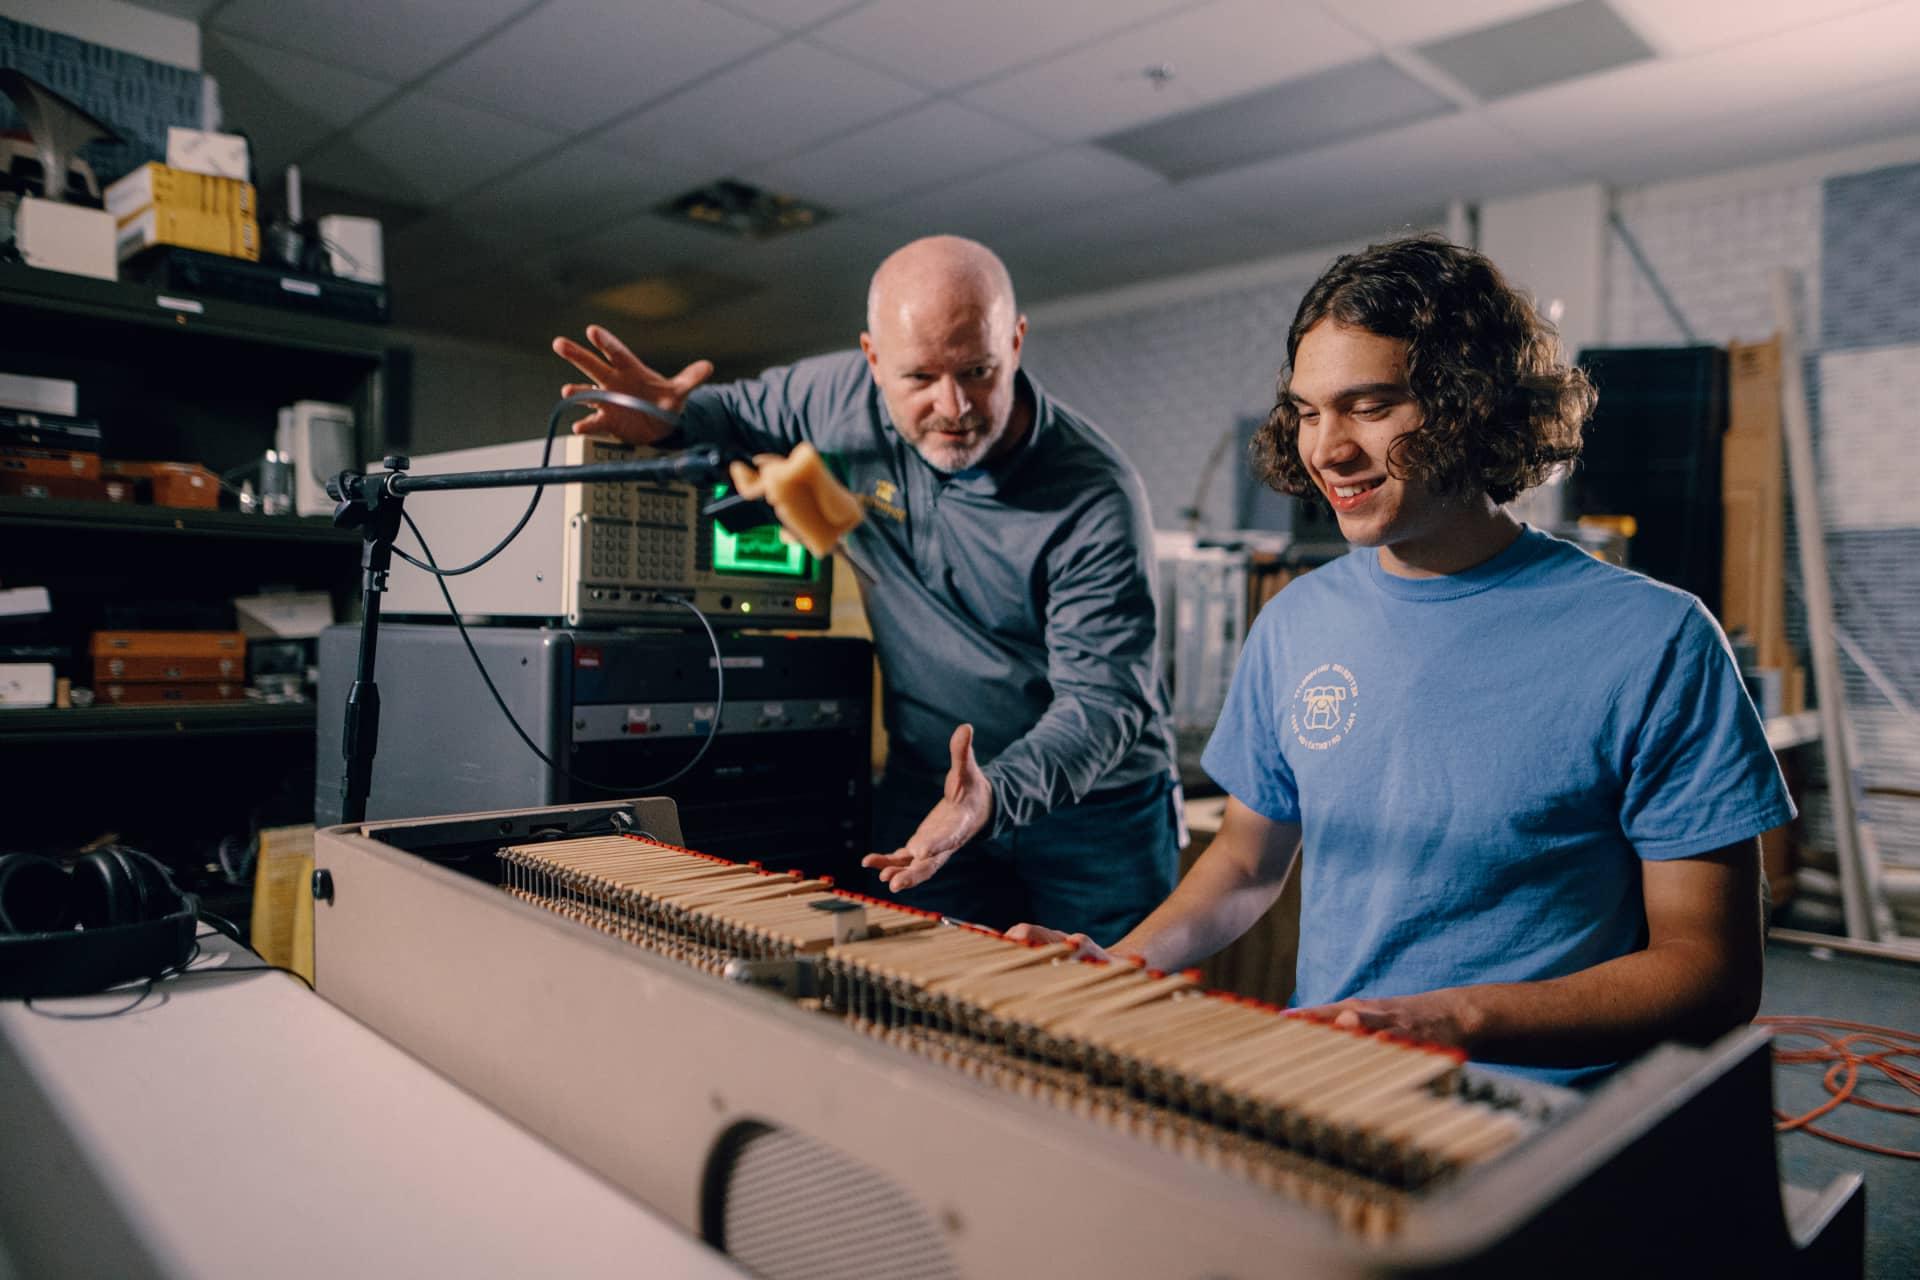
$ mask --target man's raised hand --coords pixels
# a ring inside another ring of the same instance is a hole
[[[697,360],[669,379],[646,365],[612,332],[595,324],[585,330],[591,349],[566,337],[554,338],[552,350],[592,381],[588,384],[568,383],[561,388],[562,397],[597,388],[618,392],[646,400],[671,413],[678,413],[690,393],[714,373],[711,361]],[[631,444],[652,444],[670,432],[668,425],[638,410],[603,404],[573,424],[574,433],[611,435]]]

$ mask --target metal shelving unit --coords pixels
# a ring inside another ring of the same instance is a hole
[[[271,703],[235,702],[225,703],[136,706],[96,706],[85,708],[15,709],[0,712],[0,744],[25,744],[86,737],[103,737],[115,739],[203,737],[313,731],[317,711],[312,703]]]
[[[310,544],[359,543],[356,531],[335,529],[329,520],[318,517],[267,517],[218,511],[100,502],[48,500],[0,496],[0,529],[38,529],[52,532],[82,530]]]
[[[193,461],[224,473],[272,448],[278,407],[301,399],[348,403],[355,411],[361,457],[376,456],[406,428],[388,413],[393,377],[404,377],[406,356],[383,326],[0,263],[0,370],[77,382],[81,415],[101,421],[107,458]],[[256,822],[278,824],[311,820],[316,710],[312,704],[243,701],[0,711],[0,774],[14,803],[2,847],[64,847],[107,834],[157,846],[174,840],[187,855]],[[207,509],[0,497],[0,582],[47,587],[54,614],[36,636],[73,654],[68,671],[85,686],[87,636],[98,629],[217,627],[231,599],[271,587],[330,593],[338,615],[357,597],[359,537],[321,518],[273,517]]]

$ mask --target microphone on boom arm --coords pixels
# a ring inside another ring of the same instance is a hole
[[[835,478],[811,443],[803,441],[786,456],[701,445],[639,459],[564,467],[521,468],[443,476],[409,474],[405,457],[387,457],[384,472],[342,471],[326,481],[326,490],[338,505],[335,524],[364,524],[384,500],[423,491],[568,483],[674,480],[693,484],[725,480],[732,490],[703,505],[702,510],[734,533],[776,521],[817,557],[831,555],[843,536],[865,518],[860,501]],[[554,420],[571,405],[610,403],[646,413],[677,430],[680,417],[634,396],[595,388],[574,393],[555,405]]]
[[[724,451],[725,475],[733,490],[703,505],[702,512],[715,518],[731,532],[739,532],[776,521],[818,558],[832,554],[842,537],[865,518],[861,503],[829,470],[810,442],[801,442],[786,456],[770,453],[751,455],[737,448]],[[643,399],[602,388],[590,388],[567,397],[563,404],[612,404],[646,414],[677,432],[682,416]]]

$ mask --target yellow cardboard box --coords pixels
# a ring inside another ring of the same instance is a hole
[[[257,261],[260,255],[260,241],[257,223],[251,218],[243,218],[171,206],[149,206],[118,226],[117,255],[122,261],[151,246],[164,244]]]
[[[105,208],[122,224],[148,207],[175,208],[257,221],[256,193],[253,185],[234,179],[209,176],[149,162],[110,184],[104,195]]]
[[[309,825],[266,829],[260,832],[251,925],[252,946],[268,963],[292,969],[312,981],[314,970],[312,875],[315,827]]]

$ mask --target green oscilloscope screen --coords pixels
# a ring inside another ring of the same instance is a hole
[[[808,551],[775,522],[734,533],[715,520],[712,529],[712,569],[722,573],[740,573],[803,579],[808,578],[812,571],[812,557]],[[718,497],[728,492],[726,485],[716,485],[713,496]]]

